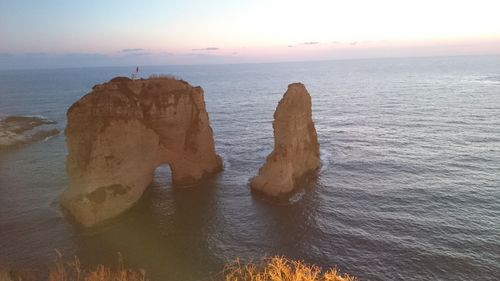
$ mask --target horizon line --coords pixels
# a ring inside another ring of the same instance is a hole
[[[500,51],[499,53],[485,54],[466,54],[448,55],[444,55],[400,56],[374,57],[348,58],[327,59],[313,60],[285,60],[279,61],[257,62],[249,62],[229,63],[225,62],[219,63],[196,63],[174,64],[147,64],[143,65],[139,64],[121,65],[88,66],[49,67],[30,67],[8,68],[0,68],[1,72],[10,71],[35,70],[57,70],[74,69],[97,68],[111,68],[142,67],[153,67],[170,66],[174,67],[181,66],[203,66],[216,65],[220,66],[227,65],[246,65],[269,64],[279,64],[315,62],[353,61],[366,60],[404,59],[412,59],[435,58],[473,57],[500,56]]]

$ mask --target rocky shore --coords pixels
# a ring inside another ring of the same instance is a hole
[[[2,150],[17,147],[45,139],[52,136],[59,134],[59,130],[53,127],[57,122],[40,117],[28,116],[9,116],[0,120],[0,150]]]

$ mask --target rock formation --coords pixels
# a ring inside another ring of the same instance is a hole
[[[274,130],[274,149],[271,154],[267,157],[265,164],[260,168],[258,176],[251,179],[250,185],[253,191],[274,197],[278,197],[285,196],[293,191],[297,182],[309,173],[318,169],[320,165],[319,145],[316,132],[312,118],[311,102],[311,98],[304,85],[300,83],[289,84],[288,89],[279,103],[274,114],[273,128]]]
[[[43,118],[31,116],[10,116],[0,120],[0,151],[6,149],[23,145],[41,140],[59,134],[59,130],[58,130],[52,126],[57,122]]]
[[[165,77],[135,80],[118,76],[107,83],[94,86],[93,91],[83,97],[69,108],[67,115],[68,122],[65,130],[68,152],[66,167],[70,182],[61,199],[62,205],[84,226],[93,226],[118,215],[136,203],[152,180],[156,168],[163,163],[169,164],[174,185],[190,185],[209,175],[222,170],[222,159],[215,153],[213,135],[205,105],[202,87],[194,87],[183,81]]]

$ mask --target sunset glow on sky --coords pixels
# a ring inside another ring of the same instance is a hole
[[[106,65],[143,63],[155,64],[230,63],[379,57],[479,54],[500,54],[500,0],[455,1],[449,0],[430,0],[410,1],[384,0],[374,1],[364,0],[344,1],[322,0],[299,1],[293,0],[215,1],[76,1],[50,0],[46,1],[0,0],[0,63],[12,64],[21,57],[36,59],[44,56],[63,62],[65,57],[71,57],[76,64],[80,56]]]

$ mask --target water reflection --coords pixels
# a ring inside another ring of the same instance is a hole
[[[109,224],[98,229],[77,231],[77,254],[84,264],[95,265],[100,263],[108,264],[112,261],[118,262],[118,251],[127,266],[145,269],[153,280],[199,280],[207,277],[207,273],[216,274],[222,269],[224,264],[234,258],[239,257],[243,260],[255,260],[256,256],[286,255],[292,257],[304,259],[311,250],[311,231],[317,228],[314,216],[317,202],[315,191],[316,180],[308,182],[306,188],[287,203],[277,203],[258,197],[251,197],[248,190],[244,190],[247,194],[244,200],[235,201],[233,195],[227,193],[232,189],[247,188],[242,186],[231,186],[224,183],[224,176],[215,177],[204,182],[199,186],[184,188],[173,188],[170,184],[169,177],[159,176],[157,170],[157,177],[137,206]],[[241,213],[244,209],[249,213]]]
[[[185,280],[189,279],[198,280],[202,275],[221,264],[214,256],[210,255],[207,236],[215,218],[221,216],[218,212],[215,196],[217,178],[213,178],[198,186],[187,188],[178,188],[166,187],[160,183],[154,182],[147,191],[137,206],[110,224],[99,229],[79,234],[77,239],[78,247],[77,254],[85,264],[108,263],[112,260],[117,260],[117,253],[120,252],[125,263],[130,266],[145,269],[153,280]]]
[[[296,199],[292,198],[290,202],[274,202],[267,199],[256,196],[253,198],[256,214],[254,219],[262,223],[263,231],[262,235],[271,248],[281,251],[291,251],[292,252],[301,251],[300,244],[303,239],[307,234],[308,229],[315,228],[314,215],[315,203],[313,188],[316,182],[309,182],[307,188],[296,195]],[[289,252],[284,252],[283,254],[292,254]]]

